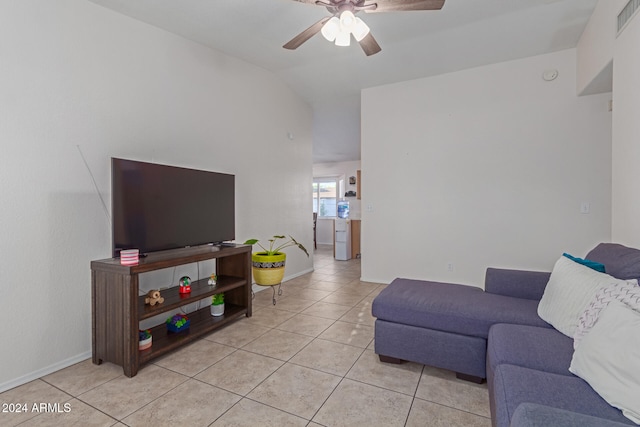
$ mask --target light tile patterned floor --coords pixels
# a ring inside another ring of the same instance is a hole
[[[415,426],[490,426],[487,386],[456,380],[454,373],[413,363],[397,365],[382,364],[373,351],[374,319],[371,315],[371,302],[384,286],[360,281],[360,260],[336,261],[332,258],[332,248],[324,246],[314,252],[314,272],[283,283],[282,293],[273,307],[271,291],[258,292],[254,300],[254,316],[235,323],[142,368],[134,379],[125,377],[120,367],[106,363],[97,367],[88,360],[0,394],[0,403],[28,405],[24,413],[0,413],[0,426],[200,426],[275,426],[366,426],[370,427]],[[33,410],[33,403],[58,404],[56,412],[39,413]]]

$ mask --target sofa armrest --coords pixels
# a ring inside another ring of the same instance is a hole
[[[532,403],[521,403],[514,412],[510,422],[510,427],[546,427],[550,426],[559,427],[623,427],[629,425],[623,423],[556,408]]]
[[[485,279],[485,291],[489,293],[532,300],[541,300],[543,293],[551,273],[547,272],[516,270],[507,269],[487,268]]]

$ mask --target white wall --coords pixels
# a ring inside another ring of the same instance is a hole
[[[612,237],[614,241],[634,247],[640,247],[640,180],[638,176],[638,166],[640,162],[640,123],[639,119],[640,105],[640,14],[636,14],[616,40],[614,54],[614,89],[613,98],[614,102],[613,121],[613,156]]]
[[[349,184],[349,177],[354,176],[357,178],[357,170],[361,169],[361,161],[349,161],[347,162],[313,163],[313,177],[341,177],[345,183],[345,188],[342,194],[347,191],[357,191],[357,184]],[[333,219],[319,219],[317,223],[317,229],[316,231],[318,244],[333,244]],[[361,201],[355,197],[349,197],[344,199],[349,201],[350,219],[361,219]]]
[[[397,276],[459,282],[481,286],[487,266],[549,270],[563,251],[582,256],[597,243],[611,238],[611,114],[606,110],[610,94],[576,97],[575,49],[365,90],[362,94],[362,168],[366,173],[362,185],[362,205],[372,207],[362,211],[362,280],[387,283]],[[542,71],[553,68],[559,70],[559,77],[550,83],[541,79]],[[590,203],[590,214],[580,214],[581,202]]]
[[[313,159],[314,163],[333,162],[336,157],[344,161],[360,159],[360,96],[358,92],[354,94],[338,97],[330,97],[325,100],[316,101],[313,105],[313,125],[312,129],[313,141]]]
[[[629,0],[600,0],[596,6],[582,34],[577,46],[577,93],[585,95],[612,91],[613,57],[613,49],[617,31],[617,16]]]
[[[0,183],[3,198],[0,209],[0,278],[3,284],[0,311],[4,319],[0,357],[0,391],[90,356],[91,340],[90,293],[90,260],[110,257],[110,225],[79,150],[84,154],[103,198],[110,204],[110,156],[115,156],[236,174],[236,236],[239,241],[252,237],[265,238],[276,233],[292,234],[306,245],[312,246],[311,211],[311,108],[274,76],[264,70],[82,0],[23,0],[0,2]],[[312,261],[298,251],[289,252],[287,275],[292,276],[312,269]],[[295,135],[293,142],[287,138],[288,131]]]
[[[578,56],[578,90],[586,92],[601,85],[603,73],[598,70],[601,68],[610,69],[609,85],[613,87],[612,150],[612,241],[640,248],[640,202],[638,198],[640,186],[636,171],[640,158],[640,124],[637,113],[640,109],[640,87],[637,82],[640,71],[640,15],[636,13],[627,23],[621,33],[617,36],[617,16],[628,1],[624,0],[600,0],[577,46]]]

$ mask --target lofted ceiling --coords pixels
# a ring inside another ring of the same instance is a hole
[[[296,50],[286,50],[281,47],[296,35],[329,13],[325,8],[287,0],[88,0],[107,8],[198,42],[271,71],[277,75],[310,104],[314,109],[313,142],[313,163],[355,160],[360,159],[360,89],[402,81],[562,50],[575,47],[598,0],[446,0],[443,10],[358,14],[368,25],[383,51],[367,58],[355,41],[348,47],[337,47],[318,34]]]

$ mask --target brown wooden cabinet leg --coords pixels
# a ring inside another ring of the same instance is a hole
[[[379,356],[379,360],[384,363],[399,364],[403,363],[405,361],[404,360],[388,356],[380,355]]]
[[[123,367],[123,369],[125,376],[131,378],[138,374],[138,367],[136,366],[127,366],[126,363]]]

